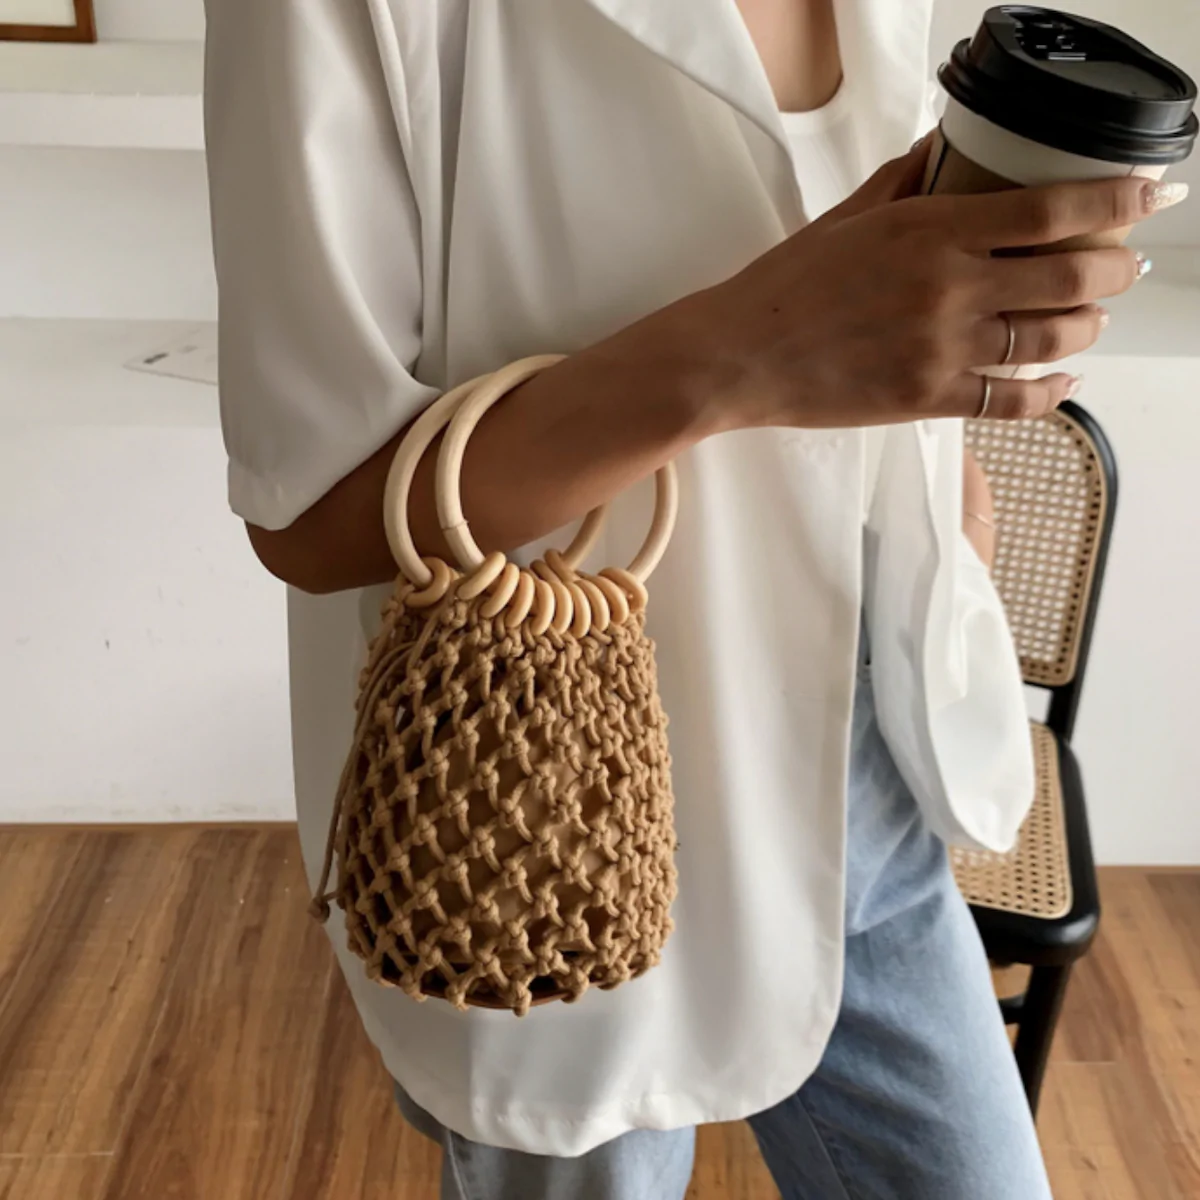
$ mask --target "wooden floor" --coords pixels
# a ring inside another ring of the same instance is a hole
[[[434,1200],[439,1167],[434,1151],[395,1115],[385,1078],[360,1030],[323,936],[305,915],[305,887],[291,830],[165,830],[107,832],[0,831],[0,1199],[15,1200]],[[1058,1200],[1197,1200],[1200,1183],[1200,874],[1120,870],[1104,874],[1105,922],[1096,950],[1077,973],[1047,1086],[1041,1126]],[[743,1126],[704,1130],[691,1200],[772,1200],[776,1195]]]

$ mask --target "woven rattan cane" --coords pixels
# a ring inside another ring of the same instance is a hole
[[[1094,445],[1082,427],[1066,413],[1057,412],[1043,419],[1018,422],[968,421],[967,442],[987,474],[996,504],[997,548],[994,577],[1009,620],[1027,684],[1049,687],[1064,686],[1074,678],[1108,503],[1104,470]],[[961,891],[973,905],[1049,920],[1061,918],[1071,910],[1073,898],[1059,764],[1054,735],[1046,726],[1032,726],[1038,791],[1014,851],[1004,855],[955,850],[952,862]]]
[[[1064,916],[1071,909],[1072,893],[1065,819],[1056,745],[1052,732],[1038,723],[1031,726],[1037,775],[1037,789],[1033,807],[1021,830],[1018,843],[1011,852],[1002,855],[954,848],[951,855],[955,874],[962,895],[973,905],[1051,920]]]
[[[1013,631],[1026,683],[1059,687],[1074,678],[1087,603],[1107,505],[1105,477],[1095,450],[1085,433],[1068,415],[1057,413],[1043,419],[1017,422],[979,421],[967,423],[967,442],[986,473],[995,498],[998,537],[994,577]]]

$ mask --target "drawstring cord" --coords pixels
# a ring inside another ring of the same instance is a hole
[[[441,621],[444,611],[455,600],[455,589],[451,588],[433,610],[414,643],[394,643],[396,630],[405,612],[405,601],[416,589],[405,580],[393,600],[389,601],[389,612],[372,646],[363,674],[352,745],[343,768],[331,814],[321,874],[309,910],[310,916],[323,923],[329,919],[332,901],[337,900],[341,891],[341,884],[329,890],[328,885],[336,855],[345,861],[349,837],[349,826],[346,820],[347,802],[356,793],[355,776],[365,741],[378,703],[391,680],[399,659],[418,660]]]

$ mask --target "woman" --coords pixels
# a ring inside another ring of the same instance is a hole
[[[1140,264],[1128,250],[993,258],[994,250],[1042,244],[1138,221],[1176,195],[1134,180],[973,198],[914,198],[924,152],[903,153],[928,126],[927,7],[914,0],[276,0],[209,0],[209,138],[221,314],[222,397],[234,503],[265,566],[294,586],[290,602],[298,804],[305,855],[315,872],[350,728],[354,678],[386,582],[395,575],[380,516],[385,475],[405,426],[452,384],[535,352],[569,355],[493,409],[469,445],[463,495],[474,532],[491,549],[538,540],[677,459],[684,487],[680,529],[652,585],[651,620],[674,750],[681,888],[664,963],[620,990],[538,1010],[527,1019],[414,1002],[367,982],[333,921],[329,929],[367,1030],[395,1078],[405,1114],[447,1148],[443,1196],[469,1200],[678,1199],[688,1186],[695,1124],[748,1116],[784,1196],[1033,1200],[1050,1194],[979,943],[948,871],[942,838],[997,849],[1011,844],[1033,790],[1018,667],[986,567],[987,501],[962,453],[961,418],[1038,416],[1075,391],[1069,375],[985,387],[971,368],[1005,359],[1036,363],[1086,349],[1106,319],[1094,302],[1132,286]],[[617,562],[645,528],[644,495],[618,500],[603,557]],[[443,553],[426,460],[412,514],[419,546]]]

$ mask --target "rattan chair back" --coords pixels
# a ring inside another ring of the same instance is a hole
[[[1057,689],[1076,681],[1086,649],[1094,594],[1107,545],[1113,474],[1110,454],[1096,426],[1074,405],[1041,419],[1018,422],[968,421],[965,439],[987,475],[995,497],[998,541],[994,578],[1008,615],[1026,683]]]

